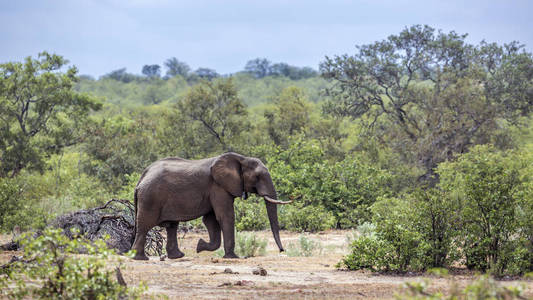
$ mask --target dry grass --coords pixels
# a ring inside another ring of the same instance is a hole
[[[256,233],[262,237],[266,237],[268,241],[266,256],[243,259],[221,259],[212,252],[195,253],[196,245],[199,238],[207,239],[207,233],[187,234],[184,239],[180,239],[180,249],[187,255],[182,259],[160,261],[158,257],[150,257],[150,261],[140,261],[126,260],[123,273],[127,283],[132,284],[144,281],[148,287],[150,294],[165,294],[171,299],[249,299],[253,298],[284,299],[390,299],[401,290],[402,284],[407,281],[423,280],[424,276],[401,276],[379,275],[364,271],[350,272],[336,270],[335,265],[348,250],[346,242],[347,231],[330,231],[323,233],[309,235],[308,238],[319,241],[323,245],[322,256],[300,257],[290,257],[280,255],[269,231]],[[433,288],[446,292],[451,287],[450,280],[439,278],[430,278]],[[298,240],[299,234],[286,232],[281,232],[281,238],[285,247]],[[473,278],[468,275],[457,275],[451,277],[459,286],[463,286]],[[259,266],[265,268],[268,272],[267,276],[253,275],[252,270]],[[0,263],[7,261],[13,253],[0,253]],[[531,281],[525,283],[528,289],[526,294],[533,297],[533,285]],[[520,283],[515,281],[509,281],[502,284],[515,285]],[[223,272],[226,268],[230,268],[233,274]],[[6,242],[10,239],[4,236],[0,241]]]

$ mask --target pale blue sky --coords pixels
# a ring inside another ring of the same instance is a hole
[[[483,39],[492,42],[504,43],[517,40],[524,44],[530,52],[533,45],[533,1],[524,0],[492,1],[488,0],[416,1],[391,0],[329,1],[302,0],[292,1],[271,0],[257,1],[234,0],[230,1],[198,0],[189,1],[145,0],[122,1],[116,0],[89,0],[85,1],[59,0],[0,0],[0,62],[18,60],[45,50],[64,56],[80,69],[80,73],[98,77],[112,70],[125,67],[132,73],[140,73],[143,64],[162,64],[167,58],[174,57],[189,64],[192,68],[209,67],[221,73],[230,73],[242,70],[248,60],[258,57],[265,57],[274,62],[285,62],[292,65],[317,67],[326,55],[354,53],[355,45],[364,44],[383,39],[413,24],[426,24],[445,31],[454,30],[459,33],[469,33],[469,41],[476,44]]]

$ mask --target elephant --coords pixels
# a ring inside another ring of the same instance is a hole
[[[238,258],[234,251],[235,245],[235,228],[234,199],[238,197],[246,198],[249,193],[254,193],[264,198],[271,229],[275,241],[280,251],[284,251],[280,238],[277,211],[277,204],[287,204],[292,201],[277,201],[277,194],[270,174],[266,166],[257,158],[244,156],[233,152],[229,152],[215,157],[198,160],[189,160],[177,157],[164,158],[153,163],[145,169],[140,178],[134,191],[135,219],[135,237],[132,247],[136,252],[134,259],[141,260],[149,260],[144,251],[147,232],[155,226],[166,227],[167,237],[166,249],[168,258],[173,259],[184,257],[184,253],[179,250],[177,239],[177,230],[179,222],[189,221],[201,217],[207,229],[209,236],[209,243],[200,238],[197,244],[196,251],[213,251],[219,248],[221,244],[221,231],[223,235],[225,258]]]

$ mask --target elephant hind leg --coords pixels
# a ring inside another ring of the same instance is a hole
[[[177,239],[177,234],[178,222],[172,222],[165,226],[166,227],[167,235],[167,242],[166,247],[167,255],[169,259],[175,259],[180,258],[184,256],[184,253],[180,251],[178,246]]]
[[[197,248],[197,252],[205,251],[205,250],[209,251],[213,251],[219,248],[221,244],[221,229],[219,224],[213,212],[203,216],[203,222],[208,230],[210,242],[208,244],[205,240],[201,239],[198,241]]]
[[[150,259],[145,255],[145,250],[146,236],[151,227],[147,226],[143,224],[137,224],[136,228],[136,232],[135,239],[133,244],[132,249],[136,251],[136,256],[132,259],[139,260],[146,260]]]

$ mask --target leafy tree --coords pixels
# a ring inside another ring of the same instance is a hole
[[[180,75],[184,77],[187,77],[190,71],[190,67],[185,63],[180,61],[177,58],[173,57],[168,59],[167,59],[164,64],[167,68],[168,69],[166,75],[169,77],[173,77],[177,75]]]
[[[211,80],[220,76],[215,70],[207,68],[198,68],[198,69],[194,71],[194,75],[195,75],[202,79]]]
[[[246,107],[239,98],[232,79],[219,79],[215,81],[204,81],[192,87],[184,97],[178,104],[179,110],[192,121],[199,122],[222,147],[225,151],[231,149],[232,140],[240,135],[246,125],[243,119],[247,114]]]
[[[8,175],[14,176],[26,167],[41,169],[44,157],[61,149],[79,142],[77,131],[79,125],[91,110],[97,110],[101,107],[100,103],[88,95],[75,92],[72,87],[79,80],[76,76],[78,70],[73,66],[68,68],[65,73],[60,70],[69,62],[62,57],[54,54],[43,52],[38,55],[38,60],[27,57],[24,62],[9,62],[0,65],[0,176],[4,177]]]
[[[120,115],[112,117],[104,116],[101,120],[88,124],[85,130],[87,137],[83,146],[83,151],[89,155],[90,159],[82,160],[82,169],[87,173],[98,178],[103,182],[107,182],[108,186],[115,189],[123,185],[126,181],[127,175],[135,172],[139,173],[152,162],[159,158],[158,144],[154,137],[157,129],[155,114],[148,111],[139,112],[134,111],[127,115]]]
[[[245,72],[252,74],[255,78],[262,78],[266,76],[270,75],[270,61],[264,58],[257,58],[247,62],[245,66]]]
[[[151,65],[144,65],[142,69],[142,74],[143,74],[149,78],[159,78],[161,70],[160,72],[161,67],[159,65],[155,64]]]
[[[504,119],[516,124],[518,116],[528,114],[532,107],[533,71],[533,57],[515,42],[502,46],[484,43],[476,46],[465,43],[466,35],[459,35],[453,31],[449,33],[436,32],[432,27],[417,25],[404,30],[398,35],[392,35],[385,40],[366,45],[358,46],[356,55],[344,55],[326,59],[321,65],[321,71],[324,77],[333,81],[333,87],[327,89],[327,93],[332,99],[325,107],[326,112],[358,119],[374,131],[382,140],[404,154],[405,161],[417,163],[426,169],[426,178],[430,178],[438,163],[452,158],[454,154],[466,152],[472,145],[486,143],[491,140],[493,131],[503,129],[498,120]]]
[[[292,135],[303,132],[310,122],[310,111],[311,109],[303,90],[297,87],[291,86],[282,90],[280,95],[273,101],[275,105],[273,110],[267,110],[264,115],[267,120],[268,120],[267,127],[268,132],[273,141],[278,145],[286,145],[287,138]]]

